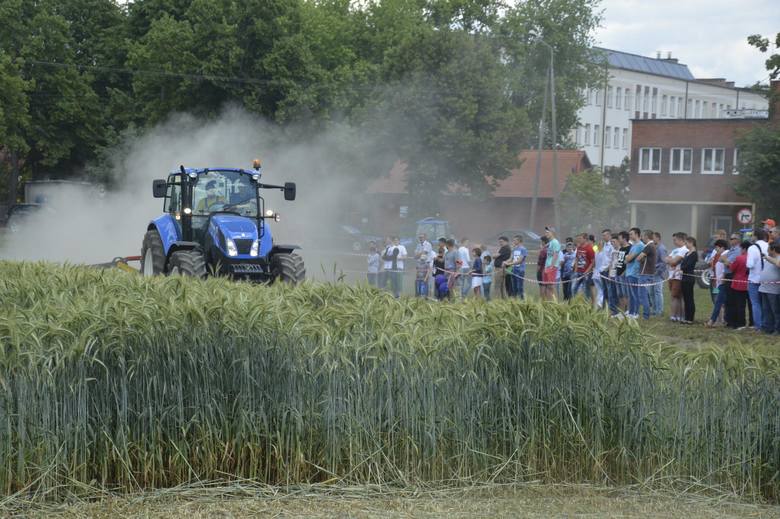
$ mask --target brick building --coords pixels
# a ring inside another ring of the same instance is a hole
[[[700,240],[706,240],[715,229],[726,229],[729,233],[744,226],[737,219],[737,213],[744,208],[750,208],[755,216],[755,208],[751,201],[737,194],[734,187],[738,179],[739,150],[735,145],[740,136],[759,125],[778,123],[778,110],[772,110],[770,118],[755,118],[755,112],[746,111],[741,119],[738,111],[729,119],[634,119],[631,150],[630,191],[631,226],[659,230],[667,238],[674,232],[681,231],[694,235]]]
[[[432,195],[431,206],[440,217],[449,221],[452,229],[459,236],[467,236],[477,240],[507,229],[523,229],[528,228],[537,156],[536,150],[524,150],[519,156],[521,163],[519,168],[513,170],[508,177],[499,181],[491,196],[484,200],[479,200],[453,189]],[[374,181],[368,188],[369,201],[367,218],[373,231],[379,234],[391,234],[401,232],[410,226],[411,217],[408,213],[407,167],[399,160],[388,174]],[[590,168],[591,164],[586,153],[580,150],[558,150],[558,185],[554,188],[552,180],[552,150],[543,150],[542,157],[536,220],[539,230],[553,222],[553,196],[560,194],[569,175],[578,173]],[[434,216],[434,213],[419,216]]]

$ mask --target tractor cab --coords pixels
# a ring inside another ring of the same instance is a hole
[[[417,221],[417,235],[426,234],[428,238],[432,242],[442,237],[447,238],[452,237],[451,229],[447,220],[438,219],[438,218],[429,217]]]
[[[279,221],[280,215],[272,210],[266,210],[261,192],[265,189],[283,190],[285,200],[295,200],[296,185],[288,182],[281,186],[261,183],[260,162],[256,161],[254,169],[218,168],[187,169],[183,167],[169,174],[167,180],[160,179],[153,182],[153,193],[156,198],[164,198],[163,208],[164,214],[149,224],[142,248],[142,270],[145,274],[190,273],[203,278],[206,274],[202,271],[257,280],[267,280],[284,275],[279,264],[284,253],[300,260],[300,268],[293,273],[295,280],[302,276],[302,260],[291,252],[299,247],[291,245],[274,245],[268,221]],[[180,260],[185,256],[195,262],[182,268]]]

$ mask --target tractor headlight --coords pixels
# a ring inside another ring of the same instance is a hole
[[[192,209],[190,208],[184,208],[183,211],[184,214],[187,215],[191,215],[192,213]]]
[[[279,213],[275,213],[273,216],[273,218],[275,222],[279,222],[280,220],[280,215]]]
[[[228,256],[237,256],[238,254],[237,248],[235,243],[233,239],[230,238],[226,238],[226,244]]]
[[[250,256],[255,257],[257,257],[259,253],[259,240],[254,240],[251,246],[250,252]]]
[[[270,209],[267,209],[265,212],[265,216],[270,218],[273,217],[274,213],[274,211]]]

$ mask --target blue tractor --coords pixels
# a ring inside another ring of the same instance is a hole
[[[255,160],[254,169],[214,168],[191,169],[183,167],[169,174],[168,179],[153,180],[153,196],[164,199],[164,214],[150,222],[143,240],[141,255],[141,272],[144,276],[161,275],[183,275],[203,278],[209,275],[224,275],[234,278],[260,282],[279,280],[295,284],[305,280],[304,260],[294,252],[299,246],[275,244],[268,221],[279,221],[279,214],[265,209],[261,189],[283,190],[285,200],[295,200],[296,186],[291,181],[281,186],[261,183],[260,162]]]

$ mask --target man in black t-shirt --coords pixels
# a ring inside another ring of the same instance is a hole
[[[493,287],[495,287],[497,298],[507,298],[507,290],[505,276],[504,262],[510,259],[512,254],[511,248],[509,245],[509,239],[505,236],[501,236],[499,239],[499,249],[494,261],[494,276]]]
[[[620,309],[624,311],[627,310],[628,302],[628,296],[629,292],[625,275],[626,266],[625,259],[629,253],[631,246],[629,240],[629,235],[627,231],[622,231],[618,234],[619,254],[616,263],[616,286]]]

